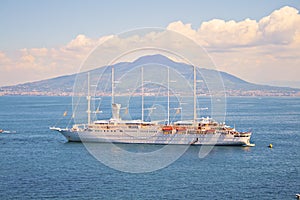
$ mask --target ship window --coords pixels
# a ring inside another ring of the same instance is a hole
[[[128,127],[130,128],[138,128],[138,126],[131,125],[131,126]]]

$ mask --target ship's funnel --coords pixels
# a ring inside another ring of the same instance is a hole
[[[121,104],[119,104],[113,103],[112,106],[112,119],[119,120],[120,120],[120,112]]]

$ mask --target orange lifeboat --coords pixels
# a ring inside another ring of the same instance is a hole
[[[171,126],[166,126],[162,127],[162,130],[165,131],[172,131],[173,129],[173,127]]]
[[[186,131],[186,127],[176,127],[176,131]]]

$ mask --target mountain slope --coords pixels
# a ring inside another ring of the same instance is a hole
[[[296,89],[285,87],[277,87],[264,85],[260,85],[247,82],[237,77],[227,73],[214,70],[201,68],[197,75],[197,79],[202,79],[214,81],[217,78],[221,76],[223,80],[225,90],[227,95],[232,96],[300,96],[300,89]],[[73,88],[76,78],[76,74],[66,76],[62,76],[50,79],[34,82],[3,87],[0,88],[0,95],[53,95],[57,96],[64,95],[72,95]],[[158,63],[163,66],[167,66],[179,72],[186,80],[192,81],[193,77],[193,68],[187,64],[175,62],[164,56],[160,55],[151,55],[149,56],[144,56],[139,58],[133,62],[124,62],[114,65],[115,69],[118,69],[115,75],[117,79],[124,74],[135,67],[152,63]],[[104,72],[104,68],[107,76],[107,82],[110,82],[110,76],[111,66],[106,67],[108,68],[103,67],[91,70],[91,74],[100,74]],[[205,85],[205,81],[202,83],[197,84],[197,87],[203,88],[204,95],[209,93]],[[108,84],[108,89],[110,89],[110,84]]]

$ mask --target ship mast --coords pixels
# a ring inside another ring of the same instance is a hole
[[[88,126],[91,122],[91,102],[90,87],[90,72],[88,72],[87,75],[88,76],[87,79],[88,77],[87,86],[88,91],[87,98],[87,105],[88,103],[87,107],[88,121]]]
[[[170,93],[169,86],[170,88],[169,84],[170,82],[169,78],[170,80],[169,68],[168,66],[167,71],[167,88],[168,86],[167,91],[168,89],[167,93],[168,99],[167,104],[168,102],[167,108],[168,106],[167,110],[168,108],[167,113],[167,122],[168,126],[170,123]]]
[[[142,89],[141,87],[142,91],[142,103],[141,108],[142,106],[141,110],[142,108],[142,122],[144,122],[144,70],[142,65],[141,70],[141,85]]]
[[[197,90],[196,85],[197,80],[196,71],[196,66],[193,66],[194,81],[193,82],[193,96],[194,100],[193,98],[194,107],[193,110],[194,108],[194,122],[196,125],[197,117],[197,103],[196,88]]]
[[[111,73],[111,89],[112,87],[111,92],[111,97],[112,95],[111,99],[113,100],[111,100],[113,105],[114,103],[114,89],[115,85],[113,84],[115,84],[114,77],[114,66],[112,66]]]

